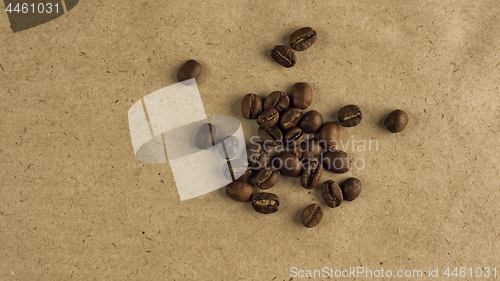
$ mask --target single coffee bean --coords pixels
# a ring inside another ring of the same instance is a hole
[[[281,131],[277,126],[273,126],[273,127],[266,129],[259,127],[258,130],[258,135],[261,139],[264,146],[267,149],[268,146],[276,146],[281,143],[283,139],[283,135]]]
[[[259,143],[252,143],[249,147],[247,151],[247,156],[250,166],[253,170],[259,170],[265,167],[266,166],[269,159],[269,152],[263,147],[262,143],[258,142]]]
[[[337,183],[335,181],[331,180],[327,180],[322,184],[321,189],[322,196],[326,204],[327,205],[332,208],[338,207],[342,203],[343,199],[343,195],[341,189]]]
[[[241,159],[230,160],[229,166],[227,162],[223,165],[222,172],[226,179],[233,181],[233,176],[235,180],[244,180],[248,179],[251,175],[252,174],[252,170],[250,168],[248,161]]]
[[[335,173],[345,173],[350,169],[351,163],[351,159],[348,154],[344,152],[339,150],[334,150],[336,151],[329,151],[323,154],[323,167],[328,170]]]
[[[313,100],[313,92],[311,87],[308,83],[302,82],[301,83],[297,83],[293,85],[291,90],[290,93],[290,97],[292,105],[296,108],[305,109],[310,106]]]
[[[270,108],[274,108],[279,112],[281,112],[288,108],[289,106],[290,101],[288,95],[287,96],[284,92],[278,91],[273,91],[265,100],[264,105],[264,109]]]
[[[259,172],[256,177],[255,180],[257,187],[264,190],[272,188],[275,184],[279,182],[280,172],[276,170],[271,167],[266,167]]]
[[[353,127],[357,125],[361,122],[362,118],[362,113],[360,108],[356,105],[347,105],[339,110],[337,116],[341,125],[345,127]]]
[[[194,141],[197,148],[202,149],[206,149],[211,147],[214,145],[214,141],[216,132],[216,127],[209,123],[205,123],[200,126],[200,127],[195,136],[195,137]]]
[[[321,143],[321,144],[325,149],[332,150],[336,148],[339,144],[340,140],[340,132],[339,128],[337,124],[333,122],[325,122],[319,131],[319,139]]]
[[[296,61],[296,57],[292,49],[289,48],[283,45],[277,45],[272,49],[271,53],[271,57],[274,61],[287,68],[293,67],[295,65]]]
[[[360,180],[352,177],[346,180],[341,186],[342,193],[345,200],[351,201],[357,198],[360,194],[362,189],[362,185]]]
[[[316,110],[312,110],[306,113],[305,113],[301,120],[299,124],[299,127],[306,133],[315,133],[323,124],[323,118],[321,114],[317,111]]]
[[[395,133],[402,132],[400,131],[404,130],[407,125],[409,120],[408,116],[403,110],[397,109],[389,114],[386,118],[384,124],[385,126],[390,132]]]
[[[296,127],[300,121],[302,117],[302,110],[298,108],[290,108],[286,110],[285,110],[282,115],[279,121],[280,125],[283,130],[288,130],[293,127]]]
[[[307,49],[315,43],[317,38],[317,34],[315,30],[314,30],[310,27],[305,27],[300,29],[293,32],[289,38],[289,43],[292,49],[296,50],[297,51],[303,51]]]
[[[313,160],[307,161],[302,172],[300,183],[305,189],[313,189],[319,182],[321,180],[322,174],[323,169],[321,164],[318,160],[314,159]]]
[[[256,193],[252,195],[251,200],[252,205],[255,210],[260,213],[265,214],[269,214],[278,211],[279,205],[279,200],[278,196],[272,193],[262,192],[260,193]]]
[[[293,127],[286,131],[286,132],[284,136],[284,142],[286,142],[287,146],[290,147],[294,147],[299,146],[299,145],[303,140],[305,136],[305,135],[301,128],[297,127]]]
[[[301,150],[302,152],[302,156],[301,160],[306,161],[308,161],[314,159],[320,159],[320,157],[323,151],[323,148],[318,140],[306,140],[308,141],[303,141],[300,145]]]
[[[223,145],[221,145],[219,149],[219,153],[223,158],[227,159],[231,159],[236,156],[239,150],[239,141],[237,137],[233,136],[228,136],[222,141]]]
[[[232,182],[226,186],[226,194],[231,198],[237,201],[245,202],[250,200],[252,196],[254,189],[250,184],[244,181],[238,181],[240,180]]]
[[[309,228],[311,228],[317,226],[321,221],[323,217],[323,211],[321,207],[317,204],[311,204],[305,208],[301,215],[301,221],[303,225]]]
[[[279,114],[277,110],[273,108],[270,108],[263,110],[261,114],[257,117],[257,122],[259,126],[265,129],[267,129],[273,126],[278,122],[279,118]]]
[[[180,82],[194,78],[197,80],[198,79],[202,72],[202,65],[196,61],[194,60],[188,60],[188,61],[184,63],[178,71],[177,74],[177,80]]]
[[[300,175],[302,168],[302,164],[299,158],[293,153],[288,151],[285,151],[281,153],[276,157],[271,160],[271,166],[275,169],[280,170],[281,174],[287,176],[294,177]]]
[[[241,109],[243,117],[247,119],[255,119],[259,116],[262,111],[262,101],[260,97],[254,94],[250,93],[245,96],[242,101],[241,105]]]

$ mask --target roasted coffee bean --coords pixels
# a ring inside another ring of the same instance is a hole
[[[315,133],[323,124],[323,118],[321,114],[317,111],[315,110],[311,110],[303,115],[302,119],[299,123],[299,127],[306,133]]]
[[[279,112],[281,112],[288,108],[289,106],[290,101],[288,95],[287,96],[284,92],[278,91],[273,91],[265,100],[264,105],[264,109],[270,108],[274,108]]]
[[[339,110],[337,116],[341,125],[345,127],[353,127],[357,125],[361,122],[362,118],[362,113],[360,108],[356,105],[347,105]]]
[[[248,161],[241,159],[230,160],[230,168],[227,162],[223,165],[222,172],[226,179],[232,181],[234,176],[235,181],[236,180],[244,180],[248,179],[251,175],[252,174],[252,170],[250,168]]]
[[[200,127],[195,136],[195,137],[194,141],[197,148],[202,149],[206,149],[213,146],[216,132],[216,127],[209,123],[205,123],[200,126]]]
[[[323,169],[321,164],[318,160],[314,159],[313,160],[307,161],[304,166],[302,173],[300,182],[302,186],[306,189],[313,189],[319,182],[322,176],[322,173]]]
[[[236,181],[232,182],[226,186],[226,194],[231,198],[237,201],[245,202],[250,200],[252,196],[254,189],[250,184],[244,181]]]
[[[272,193],[262,192],[260,193],[255,193],[251,198],[251,202],[254,209],[258,212],[264,214],[269,214],[278,211],[279,205],[279,200],[278,196]]]
[[[325,153],[322,155],[323,159],[323,167],[328,170],[335,173],[343,173],[347,172],[350,168],[351,164],[351,159],[348,154],[344,152],[339,150],[334,150],[336,151],[329,151]]]
[[[261,139],[265,149],[269,146],[275,146],[281,143],[283,139],[283,136],[281,131],[277,126],[273,126],[272,128],[266,129],[259,127],[258,130],[258,135]]]
[[[255,170],[259,170],[263,168],[267,165],[267,163],[269,160],[269,152],[263,147],[262,143],[258,142],[259,143],[252,143],[249,147],[247,151],[247,157],[251,168]]]
[[[306,161],[314,159],[320,159],[320,157],[323,151],[323,148],[318,140],[306,140],[308,141],[303,141],[300,145],[301,150],[302,152],[302,156],[301,160]]]
[[[201,74],[202,72],[202,65],[196,61],[194,60],[188,60],[188,61],[184,63],[178,71],[177,74],[177,78],[179,82],[180,82],[194,78],[197,80]]]
[[[283,130],[288,130],[293,127],[297,126],[300,121],[302,117],[302,110],[298,108],[290,108],[286,110],[285,110],[282,115],[279,121],[280,125]]]
[[[301,215],[301,221],[303,225],[309,228],[311,228],[317,226],[321,221],[323,217],[323,211],[321,207],[317,204],[311,204],[305,208]]]
[[[390,132],[395,133],[402,132],[400,131],[404,130],[407,125],[409,120],[408,116],[403,110],[397,109],[389,114],[386,118],[384,124],[385,126]]]
[[[319,131],[319,140],[321,141],[321,145],[326,149],[328,150],[332,150],[336,148],[339,144],[340,140],[340,132],[339,128],[337,124],[333,122],[325,122]]]
[[[295,65],[296,61],[296,57],[292,49],[289,48],[283,45],[277,45],[272,49],[271,53],[271,57],[274,61],[287,68],[293,67]]]
[[[293,85],[291,90],[290,93],[290,97],[292,105],[296,108],[305,109],[310,106],[313,100],[313,92],[311,86],[307,83],[303,82],[301,83],[297,83]]]
[[[293,153],[288,151],[284,151],[276,157],[272,159],[271,164],[272,167],[280,171],[282,175],[293,177],[300,175],[302,168],[302,164],[299,158]]]
[[[238,152],[240,147],[238,138],[234,136],[230,136],[225,138],[222,142],[225,145],[221,145],[219,149],[219,154],[224,158],[231,159],[236,156]]]
[[[243,117],[247,119],[255,119],[259,116],[262,111],[262,101],[260,97],[254,94],[250,93],[245,96],[242,101],[241,105],[241,109]]]
[[[273,126],[278,122],[279,118],[279,114],[277,110],[273,108],[270,108],[263,110],[261,114],[257,117],[257,122],[259,126],[265,129],[267,129]]]
[[[305,27],[300,29],[293,32],[289,38],[289,43],[292,49],[296,50],[297,51],[303,51],[307,49],[315,43],[317,38],[317,34],[315,30],[314,30],[310,27]]]
[[[303,140],[305,136],[305,135],[301,128],[297,127],[293,127],[286,131],[286,132],[284,136],[284,141],[287,145],[289,147],[294,147],[299,146],[299,145]]]
[[[257,187],[264,190],[269,189],[279,182],[280,172],[276,170],[271,167],[266,167],[259,172],[256,177],[255,180]]]
[[[357,198],[360,194],[362,190],[362,185],[360,180],[352,177],[342,183],[341,188],[343,196],[345,200],[351,201]]]
[[[343,199],[343,195],[341,189],[337,183],[335,181],[331,180],[327,180],[322,184],[321,189],[322,196],[326,204],[327,205],[332,208],[338,207],[342,203]]]

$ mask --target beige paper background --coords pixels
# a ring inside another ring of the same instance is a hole
[[[81,1],[70,13],[40,26],[13,35],[5,12],[0,12],[0,170],[0,280],[291,280],[290,268],[307,269],[365,267],[374,270],[424,270],[451,267],[500,267],[499,185],[500,69],[500,9],[497,1],[255,1]],[[366,168],[341,175],[326,173],[322,178],[340,181],[352,175],[364,181],[362,196],[335,209],[325,209],[324,221],[316,228],[307,229],[300,224],[299,214],[311,201],[323,203],[318,190],[307,193],[295,178],[284,178],[271,190],[282,198],[280,210],[273,215],[259,215],[248,204],[231,201],[222,190],[180,203],[169,164],[144,164],[135,159],[128,129],[127,110],[139,98],[175,82],[175,72],[185,60],[193,58],[201,62],[204,68],[199,87],[207,114],[215,116],[234,116],[240,119],[248,141],[257,128],[255,121],[242,119],[239,106],[242,97],[250,92],[265,96],[275,90],[288,91],[294,82],[304,81],[313,85],[314,101],[310,108],[320,111],[326,120],[335,121],[335,113],[346,104],[356,103],[363,109],[364,121],[355,128],[341,128],[342,140],[378,140],[379,151],[350,153],[366,160]],[[298,63],[290,70],[271,62],[267,52],[276,44],[284,44],[290,33],[304,25],[317,29],[319,39],[311,49],[297,54]],[[398,135],[390,134],[380,126],[383,117],[397,107],[405,110],[411,118],[407,129]]]

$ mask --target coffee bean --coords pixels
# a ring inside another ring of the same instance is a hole
[[[310,106],[313,100],[313,92],[311,86],[307,83],[303,82],[301,83],[297,83],[293,85],[291,90],[290,93],[290,97],[292,105],[297,108],[304,109]]]
[[[180,82],[194,78],[197,80],[198,79],[202,72],[202,65],[196,61],[194,60],[188,60],[188,61],[184,63],[178,71],[177,74],[177,80]]]
[[[281,143],[283,139],[283,136],[281,131],[277,126],[273,126],[273,127],[266,129],[259,127],[258,130],[258,135],[261,139],[264,146],[267,149],[268,146],[275,146]]]
[[[244,181],[235,181],[233,182],[232,182],[226,186],[226,194],[231,198],[237,201],[245,202],[250,200],[252,196],[254,190],[252,186],[248,183]]]
[[[206,149],[211,147],[214,145],[214,141],[216,132],[216,127],[209,123],[205,123],[200,126],[200,127],[195,136],[195,137],[194,141],[197,148],[202,149]]]
[[[264,109],[270,108],[274,108],[279,112],[281,112],[288,108],[289,106],[290,101],[288,95],[287,96],[284,92],[278,91],[273,91],[265,100],[264,105]]]
[[[272,167],[280,171],[282,175],[293,177],[297,176],[301,173],[302,169],[302,164],[299,158],[293,153],[288,151],[283,151],[285,152],[280,153],[277,157],[273,158],[271,162]]]
[[[257,117],[257,122],[259,126],[265,129],[267,129],[273,126],[278,122],[279,118],[279,114],[277,110],[273,108],[270,108],[263,110],[261,114]]]
[[[269,159],[269,152],[263,147],[262,143],[258,142],[259,143],[252,143],[249,147],[247,151],[247,157],[250,165],[252,169],[256,170],[260,170],[266,166]]]
[[[340,141],[340,132],[339,128],[337,124],[333,122],[325,122],[319,131],[319,139],[321,143],[322,146],[326,149],[330,150],[335,149],[338,145]]]
[[[303,141],[300,146],[302,152],[302,156],[301,160],[306,161],[314,159],[320,159],[320,157],[323,151],[323,148],[318,140],[309,140],[307,141]]]
[[[279,182],[280,172],[276,170],[271,167],[266,167],[259,172],[256,177],[255,180],[257,187],[264,190],[269,189]]]
[[[323,154],[323,167],[328,170],[335,173],[346,173],[350,168],[351,163],[351,159],[348,154],[342,151],[338,150],[334,151],[329,151]]]
[[[277,45],[272,49],[271,53],[271,57],[274,61],[287,68],[293,67],[295,65],[296,61],[296,57],[292,49],[289,48],[283,45]]]
[[[231,159],[236,156],[239,150],[239,141],[237,137],[233,136],[228,136],[221,142],[225,145],[221,145],[219,149],[219,153],[223,158],[227,159]]]
[[[407,125],[409,120],[408,116],[403,110],[397,109],[389,114],[386,118],[384,124],[385,126],[390,132],[395,133],[402,132],[400,131],[404,130]]]
[[[285,130],[287,130],[298,125],[302,117],[302,110],[298,108],[290,108],[286,110],[285,110],[282,115],[279,121],[281,127]]]
[[[235,181],[236,180],[245,180],[249,178],[251,176],[252,172],[248,163],[248,161],[241,159],[230,160],[229,166],[227,162],[223,165],[222,172],[226,179],[232,181],[234,176]]]
[[[357,125],[361,122],[362,118],[362,113],[360,108],[356,105],[347,105],[339,110],[337,116],[341,125],[345,127],[353,127]]]
[[[306,189],[313,189],[319,182],[322,176],[322,172],[323,170],[322,166],[319,162],[318,160],[314,159],[313,160],[307,161],[304,166],[302,173],[300,182],[302,186]]]
[[[343,197],[341,189],[337,183],[335,181],[331,180],[327,180],[322,184],[321,189],[322,196],[326,204],[327,205],[332,208],[338,207],[342,203],[343,199]]]
[[[346,180],[341,186],[342,193],[345,200],[351,201],[357,198],[360,194],[362,189],[362,185],[360,180],[352,177]]]
[[[299,127],[306,133],[315,133],[323,124],[323,118],[321,114],[317,111],[316,110],[312,110],[306,113],[305,113],[301,120],[299,124]]]
[[[256,119],[262,111],[262,101],[260,97],[254,94],[250,93],[245,96],[242,101],[241,105],[241,109],[243,117],[247,119]]]
[[[299,145],[303,140],[305,136],[305,135],[301,128],[297,127],[293,127],[286,131],[286,132],[284,136],[284,142],[286,142],[288,147],[294,147],[299,146]]]
[[[292,49],[296,50],[297,51],[303,51],[307,49],[315,43],[317,38],[317,34],[315,30],[314,30],[310,27],[305,27],[300,29],[293,32],[289,38],[289,43]]]
[[[272,193],[262,192],[261,193],[257,193],[252,196],[251,198],[251,202],[254,209],[258,212],[264,214],[268,214],[273,213],[277,211],[279,207],[279,200],[278,196]]]
[[[311,228],[317,226],[321,221],[323,217],[323,211],[321,207],[317,204],[311,204],[305,208],[301,215],[301,221],[303,225],[309,228]]]

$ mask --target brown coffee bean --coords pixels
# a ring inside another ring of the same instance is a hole
[[[299,158],[293,153],[288,151],[284,151],[276,157],[271,160],[271,166],[275,169],[280,170],[281,174],[287,176],[294,177],[300,175],[302,168],[302,164]]]
[[[300,121],[302,117],[302,110],[298,108],[290,108],[286,110],[285,110],[282,115],[279,121],[280,125],[283,130],[288,130],[293,127],[296,127]]]
[[[229,166],[227,162],[225,163],[222,168],[222,172],[226,179],[232,181],[234,176],[235,181],[236,180],[245,180],[249,178],[251,176],[252,172],[248,163],[248,161],[241,159],[235,159],[230,161]]]
[[[283,45],[277,45],[272,49],[271,53],[271,57],[274,61],[287,68],[293,67],[295,65],[296,61],[296,57],[292,49],[289,48]]]
[[[297,83],[293,85],[291,90],[290,93],[290,97],[292,105],[296,108],[305,109],[310,106],[313,100],[313,92],[311,86],[307,83],[303,82],[301,83]]]
[[[312,110],[304,114],[299,124],[299,127],[306,133],[315,133],[323,124],[323,118],[321,114],[317,111],[316,110]]]
[[[317,38],[317,34],[315,30],[314,30],[310,27],[305,27],[300,29],[293,32],[289,38],[289,43],[292,49],[296,50],[297,51],[303,51],[307,49],[315,43]]]
[[[255,119],[259,116],[262,111],[262,101],[260,97],[254,94],[250,93],[245,96],[242,101],[241,105],[241,109],[243,117],[247,119]]]
[[[188,60],[188,61],[184,63],[178,71],[177,74],[177,80],[180,82],[194,78],[195,78],[197,81],[202,72],[202,65],[196,61],[194,60]]]
[[[214,145],[214,141],[216,132],[216,127],[209,123],[206,123],[201,125],[195,136],[195,139],[194,139],[196,147],[200,149],[206,149],[211,147]]]
[[[317,204],[311,204],[305,208],[301,215],[301,221],[303,225],[309,228],[311,228],[317,226],[321,221],[323,217],[323,211],[321,207]]]
[[[362,185],[360,180],[352,177],[346,180],[341,186],[342,193],[345,200],[351,201],[357,198],[360,194],[362,190]]]
[[[339,150],[334,150],[336,151],[329,151],[325,153],[322,155],[323,159],[323,167],[328,170],[335,173],[345,173],[350,169],[351,163],[351,159],[348,154],[344,152]]]
[[[400,131],[404,130],[407,125],[409,120],[408,116],[403,110],[397,109],[389,114],[386,118],[384,124],[385,126],[390,132],[395,133],[402,132]]]
[[[287,96],[284,92],[278,91],[273,91],[265,100],[264,105],[264,109],[271,108],[275,108],[278,112],[282,113],[281,112],[288,108],[290,103],[288,95]]]
[[[321,164],[318,160],[314,159],[313,160],[307,161],[304,166],[302,173],[300,182],[302,186],[306,189],[313,189],[319,182],[321,180],[322,174],[323,169]]]
[[[259,170],[263,168],[267,165],[267,163],[269,160],[269,152],[263,147],[262,143],[258,142],[256,143],[252,143],[247,150],[247,156],[250,167],[254,170]]]
[[[257,122],[259,126],[265,129],[267,129],[273,126],[278,122],[279,118],[279,114],[277,110],[273,108],[270,108],[263,110],[261,114],[257,117]]]
[[[300,145],[301,150],[302,152],[302,156],[301,160],[306,161],[314,159],[320,159],[320,157],[323,151],[323,148],[318,140],[310,140],[306,141],[303,141]]]
[[[333,122],[325,122],[319,131],[319,139],[321,144],[325,149],[332,150],[336,148],[339,144],[340,140],[340,132],[339,128],[337,124]]]
[[[276,170],[271,167],[266,167],[259,172],[256,177],[255,180],[257,187],[264,190],[272,188],[273,186],[279,182],[280,172]]]
[[[231,198],[237,201],[245,202],[250,200],[252,196],[254,189],[250,184],[244,181],[234,181],[226,186],[226,194]]]
[[[305,136],[304,132],[298,127],[293,127],[286,131],[286,132],[284,136],[284,142],[286,143],[288,147],[294,147],[299,146],[299,145],[303,140]]]
[[[273,213],[277,211],[279,207],[279,197],[272,193],[262,192],[260,193],[255,193],[251,198],[251,202],[254,209],[258,212],[264,214],[268,214]]]
[[[335,181],[331,180],[327,180],[322,184],[321,189],[322,196],[326,204],[327,205],[332,208],[338,207],[342,203],[343,199],[343,195],[341,189],[337,183]]]
[[[266,150],[268,146],[276,146],[281,143],[283,139],[283,135],[281,131],[277,126],[273,126],[273,127],[266,129],[259,127],[258,130],[258,135],[261,139]]]
[[[339,110],[337,116],[341,125],[345,127],[353,127],[357,125],[361,122],[362,118],[362,113],[360,108],[356,105],[347,105]]]

